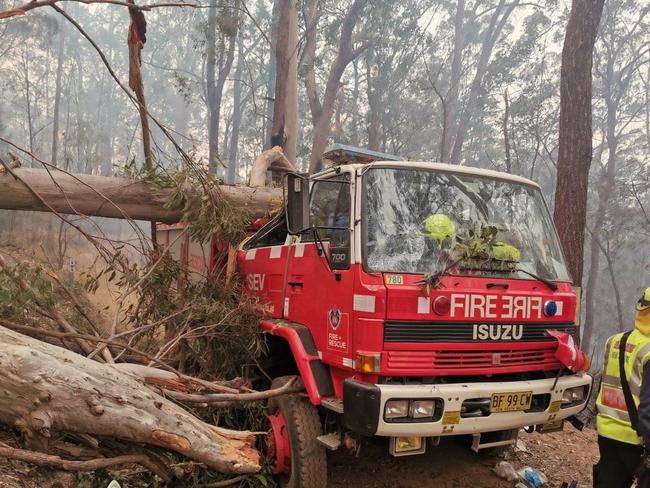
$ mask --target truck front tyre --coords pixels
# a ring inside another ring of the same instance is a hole
[[[325,448],[321,446],[317,439],[322,432],[320,418],[316,408],[305,396],[298,394],[290,394],[269,399],[269,420],[272,430],[270,434],[272,447],[269,454],[274,457],[279,485],[286,488],[327,488],[327,465]],[[291,380],[295,376],[284,376],[273,380],[271,388],[277,388]]]

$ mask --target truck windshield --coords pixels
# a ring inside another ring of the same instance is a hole
[[[521,269],[550,280],[570,281],[552,222],[540,191],[532,186],[509,181],[455,173],[446,173],[423,169],[371,168],[365,174],[365,194],[364,263],[368,271],[402,273],[436,273],[447,268],[462,247],[473,246],[484,259],[476,259],[480,266],[462,263],[451,268],[451,273],[531,279]],[[475,239],[485,230],[493,235],[490,240]]]

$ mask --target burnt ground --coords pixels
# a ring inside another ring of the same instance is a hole
[[[429,487],[442,488],[512,488],[515,484],[498,478],[492,468],[503,458],[483,454],[477,455],[456,439],[444,439],[438,447],[429,447],[425,455],[396,458],[389,456],[386,442],[378,441],[364,444],[357,456],[347,451],[328,452],[328,460],[330,468],[330,487],[389,488]],[[564,481],[578,480],[578,486],[584,488],[591,487],[591,469],[598,456],[595,431],[589,428],[581,433],[567,424],[563,432],[540,435],[521,433],[519,448],[506,454],[506,458],[517,468],[527,465],[540,470],[549,478],[548,487],[557,488]],[[0,459],[0,488],[39,488],[106,487],[106,482],[98,484],[85,477],[80,478],[71,473],[59,472],[44,468],[37,468],[18,462],[11,462]],[[122,484],[123,488],[128,488],[129,482]]]
[[[454,488],[512,488],[515,484],[501,479],[493,472],[494,465],[504,458],[482,454],[476,454],[455,439],[444,439],[438,447],[429,448],[426,454],[418,456],[395,458],[387,454],[387,446],[378,444],[367,445],[357,458],[348,454],[337,452],[330,456],[331,476],[330,486],[335,487],[361,486],[371,488],[396,488],[419,487]],[[581,432],[566,424],[563,432],[544,434],[531,434],[521,433],[519,446],[526,450],[516,449],[505,456],[516,468],[530,466],[540,470],[549,478],[548,487],[560,487],[563,481],[578,480],[578,486],[584,488],[591,487],[591,476],[592,464],[599,458],[595,431],[589,428]]]

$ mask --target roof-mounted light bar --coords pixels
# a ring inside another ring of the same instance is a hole
[[[340,144],[335,144],[323,154],[322,158],[330,161],[335,165],[355,163],[366,164],[376,161],[404,161],[404,158],[395,155],[374,151],[368,149]]]

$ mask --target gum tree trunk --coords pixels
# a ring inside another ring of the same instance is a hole
[[[67,350],[0,327],[0,422],[16,427],[22,432],[31,447],[46,448],[53,432],[70,432],[111,437],[132,442],[158,446],[184,455],[223,473],[253,473],[260,469],[258,452],[253,448],[254,434],[246,431],[233,431],[207,424],[175,404],[146,387],[143,381],[136,376],[114,367],[96,362]]]
[[[581,285],[583,270],[583,252],[586,215],[588,176],[592,158],[592,71],[594,46],[599,23],[605,0],[573,0],[562,53],[559,150],[557,168],[557,182],[555,199],[554,218],[572,279],[575,285]]]
[[[13,175],[0,172],[0,209],[42,211],[54,210],[60,213],[115,218],[126,218],[171,223],[179,222],[183,215],[183,207],[165,209],[165,204],[169,200],[172,190],[154,187],[145,182],[120,178],[66,173],[52,170],[54,181],[46,171],[26,168],[12,169]],[[262,216],[281,205],[282,201],[281,189],[275,188],[220,185],[217,197],[226,199],[234,205],[248,209],[253,217]],[[29,187],[39,195],[40,200]]]

